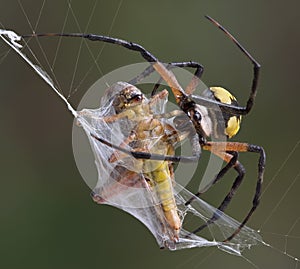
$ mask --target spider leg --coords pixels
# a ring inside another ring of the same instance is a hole
[[[193,78],[185,90],[186,93],[189,94],[195,89],[203,73],[204,69],[204,68],[200,63],[192,61],[187,61],[189,62],[175,62],[169,63],[166,67],[168,70],[177,67],[182,67],[180,68],[187,67],[194,68],[196,69]],[[163,79],[161,77],[158,82],[155,85],[152,91],[151,96],[155,95],[159,86],[160,86]]]
[[[264,149],[262,147],[255,145],[249,145],[249,150],[250,152],[254,152],[260,154],[258,165],[258,179],[257,181],[255,194],[252,202],[252,206],[250,210],[235,232],[225,240],[223,241],[227,242],[231,240],[236,236],[245,225],[248,221],[259,204],[260,200],[262,183],[263,183],[263,178],[265,163],[266,157]]]
[[[259,154],[258,168],[258,174],[255,193],[253,199],[251,208],[248,212],[246,216],[241,223],[234,233],[223,241],[226,242],[232,240],[240,231],[245,225],[256,209],[260,201],[261,189],[263,181],[263,177],[265,165],[266,157],[265,152],[263,148],[259,146],[246,143],[232,142],[209,142],[203,146],[203,150],[208,150],[217,155],[221,157],[221,150],[225,148],[226,151],[247,152],[253,152]],[[233,184],[232,188],[219,207],[219,211],[223,212],[231,200],[236,190],[240,184],[243,178],[245,172],[243,167],[237,160],[233,167],[237,170],[239,174]],[[216,218],[221,216],[215,216],[215,214],[212,218],[214,222]],[[209,219],[209,224],[212,223]],[[226,162],[226,158],[223,158]]]
[[[168,69],[172,69],[176,67],[187,67],[194,68],[196,69],[194,75],[195,76],[199,78],[202,76],[204,69],[204,68],[200,63],[192,61],[189,61],[185,62],[173,62],[169,63],[166,67]],[[127,82],[130,84],[135,85],[154,72],[155,70],[151,64],[149,67],[148,67],[141,73],[140,74],[129,81]],[[162,81],[161,77],[160,79],[156,84],[153,90],[152,91],[151,96],[155,95],[158,88]]]
[[[139,52],[144,59],[149,62],[152,66],[160,75],[164,79],[171,89],[178,105],[182,108],[182,103],[187,104],[187,96],[178,82],[175,76],[171,71],[167,69],[163,63],[159,62],[157,58],[139,44],[120,39],[101,35],[90,34],[78,33],[35,33],[28,35],[23,35],[22,38],[37,37],[49,37],[58,36],[67,37],[82,38],[87,39],[91,41],[103,42],[118,45],[130,50]]]
[[[250,53],[242,46],[232,34],[215,20],[208,16],[204,16],[221,30],[224,32],[227,37],[229,37],[245,56],[250,60],[253,65],[253,76],[251,88],[249,97],[245,107],[220,105],[224,108],[226,112],[238,115],[245,115],[249,113],[253,106],[256,95],[258,82],[259,78],[260,65]]]
[[[156,57],[154,56],[140,45],[136,43],[130,42],[117,38],[115,38],[107,36],[91,34],[79,33],[39,33],[37,34],[33,33],[35,34],[21,36],[24,38],[32,37],[57,36],[81,38],[87,39],[91,41],[97,41],[119,45],[130,50],[136,51],[140,52],[140,53],[145,60],[151,63],[152,62],[156,62],[158,61]]]
[[[122,147],[115,145],[108,141],[99,137],[96,135],[92,133],[90,133],[91,136],[100,142],[108,146],[124,153],[128,155],[132,155],[134,158],[139,159],[144,159],[159,160],[163,161],[180,162],[189,163],[198,161],[200,153],[194,156],[181,156],[167,155],[163,155],[146,152],[140,152],[136,151],[128,150]]]

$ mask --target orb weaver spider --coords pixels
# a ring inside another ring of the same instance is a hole
[[[166,150],[167,154],[153,153],[125,149],[122,145],[118,146],[90,132],[90,134],[93,138],[106,145],[119,151],[132,156],[137,159],[147,160],[148,159],[162,161],[164,166],[162,170],[167,171],[172,179],[172,162],[186,161],[188,162],[198,160],[200,153],[200,149],[209,151],[222,159],[227,163],[217,174],[208,186],[204,189],[196,193],[194,197],[187,201],[186,205],[190,204],[195,197],[199,196],[210,187],[215,184],[232,168],[238,173],[229,192],[219,206],[218,211],[223,212],[231,201],[242,181],[245,174],[245,170],[242,164],[238,160],[238,152],[253,152],[259,154],[258,169],[258,174],[255,193],[252,202],[252,206],[238,227],[231,236],[227,237],[223,242],[228,242],[234,238],[246,224],[259,204],[266,156],[263,148],[252,144],[236,142],[222,142],[208,141],[207,139],[212,136],[216,137],[221,134],[231,138],[236,135],[240,128],[241,116],[249,113],[253,106],[257,90],[257,86],[259,75],[260,65],[240,43],[222,26],[217,21],[206,15],[207,19],[224,32],[250,61],[253,65],[253,79],[249,98],[245,107],[239,106],[234,96],[228,91],[221,87],[210,87],[208,90],[208,96],[204,98],[193,94],[194,90],[198,84],[203,72],[203,66],[196,62],[173,62],[165,65],[161,62],[141,45],[112,37],[91,34],[73,33],[56,33],[34,34],[23,36],[23,38],[34,37],[52,36],[75,37],[83,38],[93,41],[111,43],[140,53],[143,58],[150,63],[150,67],[129,82],[129,86],[125,87],[116,100],[117,106],[122,104],[126,109],[122,108],[115,116],[105,120],[109,122],[125,116],[128,117],[128,111],[132,111],[132,107],[137,107],[141,105],[144,98],[142,93],[135,87],[131,85],[153,72],[156,71],[169,86],[181,111],[185,113],[188,117],[197,134],[197,143],[195,157],[173,156],[174,150]],[[172,230],[175,241],[181,226],[177,213],[177,209],[171,197],[167,199],[170,205],[162,204],[166,219]],[[176,67],[190,67],[196,69],[193,78],[184,91],[175,77],[175,75],[169,70]],[[208,116],[203,114],[203,108],[212,104],[217,105],[222,113],[225,124],[221,126],[212,113]],[[214,215],[204,224],[196,229],[191,233],[196,233],[213,223],[220,217],[219,213]],[[181,128],[185,129],[186,136],[191,135],[187,129],[185,124],[180,121],[180,112],[175,112],[172,114],[177,119]],[[155,86],[152,93],[153,100],[160,97],[163,92],[157,93],[157,86]],[[94,193],[93,197],[95,201],[101,203],[101,197]],[[123,144],[132,142],[132,138]],[[133,114],[132,119],[138,115]],[[146,109],[143,105],[141,109]],[[153,121],[155,117],[151,115]],[[151,127],[147,126],[147,131]],[[169,184],[168,189],[172,188]],[[140,139],[137,135],[136,139]],[[172,194],[170,190],[167,191]]]

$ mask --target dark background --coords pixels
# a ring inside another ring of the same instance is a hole
[[[299,163],[300,151],[297,145],[299,138],[299,48],[300,43],[299,2],[290,0],[282,2],[258,1],[128,1],[119,1],[98,1],[87,30],[92,33],[107,34],[142,44],[162,61],[175,61],[192,60],[200,62],[205,66],[204,81],[209,85],[226,85],[236,96],[242,105],[246,102],[252,77],[252,66],[228,39],[203,17],[207,14],[215,18],[231,31],[262,65],[258,94],[254,110],[244,119],[242,128],[236,139],[264,146],[268,159],[261,205],[249,223],[250,227],[261,230],[264,240],[282,252],[259,245],[243,254],[260,268],[297,268],[296,262],[282,253],[286,250],[291,255],[300,257],[299,247],[300,243],[299,200]],[[172,252],[159,250],[154,239],[145,227],[132,217],[112,207],[95,205],[89,197],[89,190],[77,170],[72,153],[72,117],[60,100],[50,91],[47,85],[22,62],[12,51],[0,64],[1,172],[0,195],[0,268],[116,268],[122,266],[128,268],[216,268],[221,265],[230,268],[255,268],[244,259],[230,255],[213,248],[204,248]],[[41,15],[39,15],[43,1],[20,1],[30,22],[37,32],[58,32],[62,29],[68,8],[64,1],[45,1]],[[257,156],[251,153],[240,156],[247,169],[246,180],[227,212],[240,220],[250,206],[255,184]],[[55,68],[55,73],[66,96],[69,90],[81,40],[67,40],[62,47]],[[92,44],[92,49],[96,55],[103,47],[99,62],[103,74],[123,65],[141,61],[140,57],[134,53],[108,45]],[[18,2],[0,0],[0,21],[3,27],[23,34],[33,32]],[[94,1],[72,1],[65,28],[67,32],[79,32],[85,29],[93,10]],[[87,88],[102,75],[95,68],[74,94],[76,87],[93,61],[86,56],[80,58],[72,90],[71,102],[76,105]],[[228,189],[234,174],[230,174],[227,181],[211,190],[204,198],[216,206]],[[58,40],[42,40],[48,59],[53,59]],[[9,50],[1,42],[0,49],[1,55]],[[40,16],[38,28],[34,27]],[[71,12],[75,12],[76,22]]]

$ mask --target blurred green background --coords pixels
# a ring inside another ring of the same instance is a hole
[[[205,66],[204,81],[209,85],[223,85],[230,89],[243,105],[247,101],[252,75],[252,66],[221,32],[204,19],[204,15],[210,15],[228,28],[262,65],[258,94],[254,110],[244,119],[242,128],[236,139],[264,146],[267,153],[267,164],[262,201],[260,207],[249,222],[250,227],[261,230],[264,240],[284,252],[300,257],[299,186],[299,164],[300,150],[297,146],[300,137],[299,116],[299,78],[300,46],[299,1],[207,1],[98,1],[94,7],[94,1],[71,1],[70,6],[64,1],[7,1],[0,0],[0,20],[1,26],[23,34],[31,33],[33,28],[38,32],[60,32],[65,22],[65,32],[84,32],[107,34],[142,44],[162,61],[198,61]],[[159,249],[154,239],[145,227],[134,218],[112,207],[98,206],[91,201],[88,189],[77,170],[72,153],[72,117],[60,100],[51,92],[46,84],[12,52],[0,62],[1,89],[0,94],[1,139],[0,226],[0,268],[119,268],[216,268],[221,265],[230,268],[256,268],[243,258],[233,256],[212,248],[204,248],[171,252]],[[120,66],[141,61],[140,57],[134,53],[108,45],[94,44],[90,46],[96,55],[103,48],[99,61],[101,72],[94,68],[83,81],[83,77],[93,62],[86,51],[80,58],[72,87],[70,100],[75,106],[87,88],[102,75]],[[247,170],[246,179],[227,212],[236,219],[241,219],[250,206],[255,185],[257,158],[254,154],[245,154],[240,157]],[[55,73],[64,93],[68,95],[81,40],[66,40],[61,47],[55,67]],[[280,252],[263,246],[259,246],[244,252],[245,257],[261,268],[298,268],[299,264]],[[230,186],[231,173],[227,180],[207,193],[204,198],[216,206]],[[58,40],[41,40],[48,59],[53,60]],[[9,50],[1,42],[0,49],[1,57]]]

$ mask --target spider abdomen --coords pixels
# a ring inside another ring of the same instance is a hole
[[[220,128],[223,129],[224,127],[224,134],[229,138],[235,136],[238,132],[240,128],[241,120],[241,116],[239,115],[231,115],[233,114],[226,112],[228,111],[222,111],[222,108],[220,108],[222,112],[223,120],[225,124],[226,125]],[[238,103],[235,97],[227,90],[222,87],[210,87],[210,90],[213,96],[216,100],[217,101],[227,104],[238,106]]]

